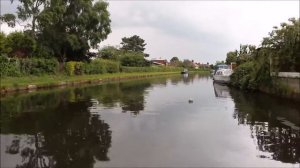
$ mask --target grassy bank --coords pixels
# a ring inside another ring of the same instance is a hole
[[[87,83],[99,83],[111,81],[122,80],[151,77],[156,76],[164,75],[179,74],[179,72],[142,72],[120,73],[105,74],[89,75],[80,75],[76,76],[60,75],[53,75],[37,76],[15,77],[5,77],[1,78],[1,93],[23,90],[38,89],[55,87],[80,84]],[[210,72],[207,71],[198,71],[197,73],[201,73],[205,74]]]

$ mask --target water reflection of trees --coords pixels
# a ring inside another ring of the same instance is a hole
[[[135,115],[139,114],[140,111],[144,110],[145,99],[145,95],[148,94],[146,90],[152,86],[149,80],[141,80],[133,82],[113,83],[102,85],[91,87],[87,87],[82,89],[85,94],[85,95],[89,95],[94,99],[98,101],[101,106],[109,108],[118,106],[118,103],[121,107],[123,112],[129,112]]]
[[[188,84],[193,83],[194,80],[198,78],[208,78],[208,76],[202,76],[198,74],[183,74],[179,76],[175,76],[171,78],[170,77],[170,81],[172,85],[178,85],[176,84],[182,83],[188,85]]]
[[[107,154],[111,144],[111,132],[109,129],[109,125],[102,120],[99,115],[91,115],[88,110],[91,102],[81,100],[80,94],[74,90],[74,92],[67,94],[71,97],[64,97],[66,94],[62,94],[58,102],[46,107],[43,111],[36,111],[34,110],[29,113],[25,111],[20,111],[21,114],[11,118],[2,125],[2,130],[1,134],[13,134],[18,135],[7,148],[7,153],[13,154],[17,153],[21,155],[22,159],[22,163],[18,163],[17,167],[29,167],[33,168],[42,167],[93,167],[93,165],[96,160],[105,161],[109,160]],[[48,94],[44,95],[49,98],[48,100],[53,101]],[[73,97],[75,102],[69,102]],[[19,145],[21,140],[24,145]],[[24,109],[32,109],[30,106]]]
[[[22,157],[22,163],[17,163],[16,167],[93,167],[95,160],[106,161],[110,159],[107,154],[111,144],[111,132],[108,124],[101,120],[100,115],[95,115],[89,111],[92,104],[91,99],[95,99],[101,103],[104,107],[114,107],[120,103],[123,112],[129,111],[135,115],[144,109],[146,90],[154,84],[158,84],[163,86],[167,85],[165,77],[151,80],[142,80],[120,83],[111,83],[102,85],[78,88],[71,88],[55,91],[43,91],[38,93],[34,93],[8,96],[1,99],[1,134],[9,134],[18,135],[7,146],[6,152],[10,154],[16,154]]]
[[[298,104],[270,97],[266,95],[250,93],[246,94],[235,90],[231,90],[231,95],[235,103],[236,109],[234,112],[233,117],[237,119],[239,124],[245,124],[250,125],[251,133],[251,137],[254,138],[257,143],[258,149],[261,151],[270,153],[271,155],[270,159],[277,160],[286,163],[299,163],[300,153],[300,133],[299,129],[300,123],[300,107]],[[282,118],[286,121],[292,121],[290,122],[286,122],[278,120],[278,118]],[[267,158],[269,156],[261,155],[258,157]],[[293,126],[292,122],[293,123],[298,126]],[[291,123],[290,125],[283,123]]]
[[[145,98],[144,94],[146,93],[145,89],[150,87],[151,85],[152,84],[145,82],[147,83],[142,83],[137,86],[138,85],[127,83],[122,83],[121,82],[120,87],[123,92],[123,94],[120,99],[121,105],[123,112],[129,111],[136,115],[141,111],[144,110]]]
[[[111,136],[112,132],[109,129],[109,125],[103,121],[98,113],[91,113],[90,109],[93,103],[91,100],[97,100],[101,106],[109,108],[121,106],[121,112],[129,112],[137,116],[143,110],[145,105],[147,92],[153,85],[165,87],[169,81],[164,78],[147,79],[117,83],[111,83],[107,84],[77,88],[71,88],[53,91],[43,91],[35,93],[8,96],[1,99],[1,134],[9,134],[18,135],[7,146],[6,152],[13,155],[19,155],[22,159],[22,163],[17,163],[16,167],[93,167],[95,160],[104,161],[110,160],[107,154],[111,144]],[[182,75],[169,78],[173,84],[183,82]],[[185,83],[191,82],[195,76],[189,76]]]

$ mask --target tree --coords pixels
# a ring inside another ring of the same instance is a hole
[[[147,60],[146,61],[142,53],[136,52],[126,52],[121,58],[121,65],[124,66],[138,67],[149,66],[150,64]]]
[[[183,67],[186,68],[192,68],[193,66],[193,62],[187,59],[185,59],[182,64],[183,64]]]
[[[273,30],[269,33],[269,37],[264,38],[262,44],[262,48],[267,48],[269,52],[270,57],[273,63],[272,67],[278,71],[295,71],[300,72],[300,19],[290,18],[288,23],[281,23],[280,27],[279,28],[275,26]]]
[[[122,40],[121,45],[123,46],[120,48],[126,51],[130,51],[139,52],[143,53],[145,49],[146,44],[144,40],[138,36],[136,35],[133,36],[128,38],[126,37],[122,38]]]
[[[0,52],[1,54],[0,55],[5,54],[7,54],[7,48],[5,46],[6,39],[6,35],[2,32],[0,32]]]
[[[13,14],[5,14],[1,16],[0,17],[1,22],[3,22],[7,23],[9,27],[15,27],[16,21],[16,16]]]
[[[238,52],[236,49],[235,51],[231,51],[226,54],[227,55],[226,60],[226,64],[230,64],[230,63],[238,61],[237,60],[237,56]]]
[[[5,48],[6,51],[9,56],[26,57],[31,56],[34,51],[35,51],[36,47],[36,41],[29,35],[25,33],[21,32],[12,32],[14,33],[10,33],[6,38],[6,40],[4,44]]]
[[[216,61],[215,65],[224,64],[226,63],[222,60],[223,61]]]
[[[182,66],[183,66],[181,61],[180,61],[178,57],[172,57],[170,60],[170,65],[179,67]]]
[[[256,50],[256,46],[252,45],[240,45],[240,49],[237,53],[237,61],[236,59],[237,65],[239,65],[248,61],[251,61],[253,59],[255,50]]]
[[[116,47],[111,46],[107,46],[103,48],[99,51],[99,53],[100,57],[104,59],[106,59],[119,60],[121,55],[121,51],[116,48]]]
[[[85,55],[90,48],[97,48],[99,43],[104,40],[111,31],[109,13],[107,9],[109,3],[102,1],[98,1],[94,3],[92,0],[53,0],[41,13],[38,18],[39,28],[41,31],[41,36],[42,40],[47,46],[51,46],[57,56],[58,55],[61,61],[66,60],[77,60],[79,56]]]
[[[25,26],[30,27],[31,31],[30,31],[33,36],[35,37],[36,28],[37,24],[37,19],[41,11],[41,9],[45,8],[48,3],[48,1],[46,0],[18,0],[21,5],[20,4],[17,8],[17,17],[13,14],[5,14],[1,17],[2,19],[1,20],[5,22],[11,27],[15,27],[17,21],[19,24],[21,21],[23,22],[27,20],[31,19],[31,24],[28,24]],[[14,0],[11,0],[11,2],[12,4]]]
[[[174,63],[179,61],[179,58],[177,57],[172,57],[170,60],[171,63]]]
[[[20,0],[20,4],[17,12],[19,20],[23,21],[30,20],[31,24],[28,26],[32,29],[30,31],[38,41],[40,46],[43,46],[38,48],[44,48],[51,49],[50,53],[52,53],[59,58],[60,61],[69,60],[79,60],[86,55],[88,50],[91,48],[97,48],[99,43],[104,40],[111,31],[109,13],[107,9],[108,3],[101,0],[96,2],[92,0],[47,0]],[[7,22],[9,25],[14,26],[17,19],[15,15],[10,14],[6,14],[0,17],[2,22]]]
[[[265,87],[273,87],[277,90],[278,94],[283,89],[275,85],[270,74],[272,72],[278,72],[282,71],[287,72],[300,72],[300,24],[299,19],[291,18],[288,23],[281,23],[281,27],[279,29],[277,26],[273,27],[273,31],[269,32],[269,37],[265,37],[262,42],[261,47],[256,49],[256,47],[251,45],[241,45],[238,52],[237,63],[239,65],[231,77],[231,80],[233,84],[235,83],[243,88],[250,89],[257,89]]]

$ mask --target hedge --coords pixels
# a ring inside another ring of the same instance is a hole
[[[83,70],[84,74],[95,74],[112,73],[116,73],[120,71],[120,69],[119,62],[108,60],[101,59],[97,59],[95,60],[94,60],[89,63],[85,63],[83,66]]]
[[[143,67],[130,67],[122,66],[121,68],[121,72],[166,72],[177,71],[181,71],[184,69],[181,67],[173,67],[163,66],[159,66]]]
[[[56,59],[52,59],[32,58],[19,59],[15,58],[9,58],[5,56],[0,56],[0,67],[1,65],[0,71],[1,77],[4,76],[19,77],[17,76],[34,75],[53,74],[57,74],[59,64],[57,60]]]

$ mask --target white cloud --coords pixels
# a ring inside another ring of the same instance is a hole
[[[6,34],[8,34],[15,31],[21,31],[25,28],[24,27],[17,24],[16,25],[14,28],[9,27],[6,23],[2,23],[0,27],[0,30]]]

